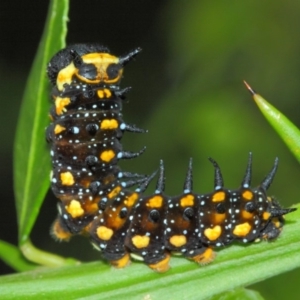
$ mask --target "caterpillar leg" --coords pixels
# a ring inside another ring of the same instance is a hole
[[[129,265],[131,261],[130,260],[130,256],[127,252],[124,256],[119,259],[115,260],[111,260],[110,263],[113,267],[118,268],[123,268]]]
[[[170,254],[168,253],[166,253],[165,257],[161,260],[155,263],[149,264],[148,265],[152,270],[157,272],[159,273],[163,273],[169,270],[170,266],[169,264],[170,258]]]
[[[192,260],[201,265],[205,265],[211,263],[214,259],[216,255],[215,254],[215,253],[211,247],[204,247],[200,249],[199,249],[196,254],[192,256],[190,255],[186,255],[186,257]]]
[[[52,237],[57,240],[62,241],[69,241],[73,234],[70,231],[66,225],[63,221],[60,216],[54,221],[54,222],[51,228],[51,230],[50,232]]]

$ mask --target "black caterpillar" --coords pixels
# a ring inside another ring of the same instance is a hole
[[[215,191],[209,194],[197,194],[192,192],[192,161],[190,161],[182,195],[171,197],[164,194],[164,167],[161,161],[158,183],[155,193],[150,196],[142,196],[154,174],[147,176],[121,171],[117,164],[119,159],[130,159],[138,156],[145,150],[135,153],[123,151],[120,141],[125,131],[141,133],[145,131],[134,126],[124,123],[121,113],[123,99],[130,88],[120,89],[118,85],[122,76],[124,66],[134,58],[142,49],[138,48],[121,57],[112,56],[106,47],[96,44],[77,44],[59,51],[50,61],[47,72],[53,86],[52,95],[54,104],[50,112],[52,122],[47,129],[47,140],[51,145],[51,152],[53,171],[51,176],[53,193],[61,200],[58,204],[59,213],[52,229],[53,235],[60,240],[67,240],[74,234],[87,234],[93,244],[111,264],[119,268],[126,266],[130,260],[130,256],[142,260],[155,271],[163,272],[169,269],[170,252],[181,252],[184,256],[201,264],[209,263],[215,257],[212,248],[227,245],[234,241],[246,243],[262,239],[269,240],[276,238],[280,233],[284,223],[283,215],[295,210],[294,208],[286,209],[281,208],[274,198],[267,196],[266,192],[275,176],[278,164],[277,157],[271,171],[257,188],[250,188],[252,156],[250,152],[245,176],[239,189],[232,191],[224,188],[220,168],[214,160],[210,158],[215,170]],[[139,185],[133,192],[127,188],[134,185]]]

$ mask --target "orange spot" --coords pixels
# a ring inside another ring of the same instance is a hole
[[[212,197],[212,201],[215,202],[221,202],[225,200],[225,196],[226,196],[225,192],[221,191],[220,192],[216,192]]]
[[[147,247],[149,244],[150,240],[149,236],[144,235],[144,236],[139,235],[135,235],[132,239],[132,242],[135,247],[139,249]]]
[[[66,205],[66,209],[69,214],[74,218],[82,216],[84,214],[84,210],[83,210],[79,201],[74,199],[73,199],[67,207]]]
[[[108,194],[108,198],[111,199],[118,195],[120,193],[121,189],[121,188],[122,187],[118,186],[116,187]]]
[[[130,263],[130,257],[128,253],[126,253],[122,258],[118,260],[110,261],[111,265],[117,268],[123,268],[129,265]]]
[[[97,94],[100,99],[104,98],[104,91],[103,90],[99,90],[98,89]]]
[[[205,265],[213,261],[215,257],[215,254],[211,248],[207,248],[204,252],[193,257],[191,259],[197,263],[203,265]]]
[[[251,229],[251,225],[247,222],[240,224],[235,226],[234,231],[233,229],[233,234],[239,237],[244,237],[249,233]]]
[[[63,98],[57,97],[55,100],[56,113],[57,115],[61,115],[62,113],[67,111],[65,107],[71,103],[70,98]]]
[[[104,91],[106,98],[110,98],[112,94],[110,90],[108,89],[104,89]]]
[[[126,197],[126,201],[125,199],[124,204],[128,207],[132,207],[136,202],[138,200],[139,196],[137,193],[133,193],[132,195]]]
[[[170,244],[172,244],[174,246],[179,248],[180,247],[186,244],[187,240],[185,236],[183,235],[173,235],[170,239]]]
[[[220,236],[222,232],[221,226],[217,225],[212,228],[208,228],[204,230],[204,235],[211,241],[213,241],[220,237]]]
[[[153,270],[157,272],[162,273],[168,271],[170,267],[169,264],[170,259],[170,255],[167,253],[166,252],[166,257],[160,261],[154,264],[149,264],[148,266]]]
[[[226,218],[226,214],[225,213],[221,214],[214,213],[213,215],[212,213],[213,224],[218,224],[222,223],[225,219]]]
[[[105,150],[107,151],[103,151],[100,155],[100,158],[102,161],[109,162],[115,157],[115,154],[113,150]]]
[[[111,238],[113,234],[113,230],[105,226],[99,226],[97,229],[97,236],[101,239],[106,241],[111,239]]]
[[[243,210],[242,213],[242,217],[245,219],[249,219],[253,218],[253,213],[248,212],[245,210]]]
[[[149,199],[147,203],[146,204],[147,207],[152,208],[161,208],[163,203],[163,199],[162,197],[157,195],[158,196],[155,196]]]
[[[117,120],[113,119],[104,119],[101,123],[100,128],[104,130],[110,130],[118,128],[118,124]]]
[[[66,128],[58,124],[57,124],[54,129],[54,133],[57,134],[61,133],[62,131],[66,130]]]
[[[242,198],[243,196],[244,200],[248,200],[248,201],[253,199],[253,193],[252,192],[247,190],[248,191],[244,191],[242,194]]]
[[[194,204],[194,196],[192,195],[187,195],[185,196],[180,199],[180,203],[181,207],[193,206]]]
[[[67,171],[68,172],[64,172],[60,174],[60,178],[62,183],[62,185],[70,186],[74,184],[75,182],[74,177],[71,172]]]
[[[263,214],[263,218],[264,220],[268,220],[270,218],[271,214],[268,212],[264,212]]]

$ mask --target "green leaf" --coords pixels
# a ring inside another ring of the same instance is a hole
[[[209,300],[236,300],[240,299],[247,300],[261,300],[265,299],[259,294],[259,292],[248,289],[243,288],[239,288],[229,291],[228,291],[219,295],[214,296],[208,299]]]
[[[134,263],[130,266],[122,270],[116,270],[106,264],[99,262],[84,264],[77,266],[69,266],[58,268],[38,270],[21,274],[7,276],[0,278],[1,294],[1,299],[13,298],[18,299],[40,299],[41,295],[46,299],[56,299],[59,294],[60,298],[69,299],[77,298],[88,299],[117,299],[121,298],[132,299],[204,299],[238,287],[252,284],[295,268],[300,267],[300,257],[299,253],[300,245],[300,203],[297,211],[287,215],[287,223],[284,227],[282,235],[274,242],[262,242],[257,244],[241,245],[233,245],[224,249],[220,250],[214,262],[209,265],[201,267],[181,257],[172,257],[172,269],[165,274],[156,274],[141,263]]]
[[[50,103],[49,98],[49,88],[48,81],[46,77],[46,66],[48,61],[55,52],[65,46],[66,28],[68,8],[68,0],[52,0],[50,4],[47,20],[43,34],[27,83],[22,103],[17,130],[14,149],[14,184],[19,232],[19,243],[23,244],[28,238],[38,214],[45,195],[49,187],[49,182],[50,162],[48,150],[45,140],[45,128],[48,123],[48,112]]]
[[[25,271],[34,269],[37,267],[36,265],[31,263],[26,260],[19,249],[15,246],[8,243],[4,241],[0,240],[0,258],[8,265],[12,268],[18,271]]]
[[[284,115],[278,110],[269,103],[261,96],[254,91],[252,89],[247,83],[246,86],[252,94],[255,101],[261,111],[267,120],[279,135],[296,158],[300,163],[300,130]]]

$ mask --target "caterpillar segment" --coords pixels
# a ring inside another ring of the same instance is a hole
[[[103,258],[119,269],[127,266],[132,258],[142,261],[157,273],[169,270],[170,254],[177,253],[203,266],[215,258],[214,248],[223,247],[236,241],[246,243],[262,240],[272,240],[278,237],[284,225],[284,215],[295,210],[295,208],[283,209],[275,199],[266,194],[273,180],[278,166],[277,157],[271,170],[258,187],[251,188],[252,153],[249,154],[247,166],[240,188],[231,190],[225,188],[221,169],[215,160],[208,158],[214,168],[214,192],[203,194],[193,192],[192,159],[190,159],[182,193],[177,196],[169,196],[164,193],[165,179],[163,162],[161,160],[156,190],[152,195],[145,196],[144,192],[156,173],[145,175],[122,171],[118,165],[119,159],[130,159],[140,156],[146,148],[136,152],[123,150],[121,140],[125,131],[136,133],[142,133],[147,131],[124,122],[121,111],[124,98],[130,88],[120,89],[119,85],[123,74],[124,66],[133,59],[142,50],[138,48],[121,57],[113,56],[107,48],[97,44],[77,44],[61,50],[51,60],[46,71],[53,86],[51,95],[53,103],[50,113],[51,123],[46,131],[46,138],[51,148],[50,153],[52,161],[51,186],[54,194],[58,199],[58,216],[52,227],[52,235],[59,240],[67,240],[77,234],[87,235],[95,248],[101,251]],[[129,188],[137,185],[135,191]]]

